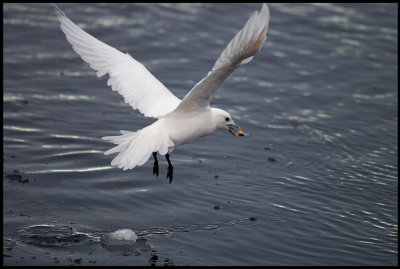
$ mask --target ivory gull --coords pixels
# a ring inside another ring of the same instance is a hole
[[[181,100],[174,95],[141,64],[127,53],[123,53],[95,38],[77,26],[55,5],[61,28],[76,53],[95,70],[98,77],[109,74],[107,85],[123,96],[126,102],[146,116],[156,118],[155,122],[144,128],[134,132],[121,130],[121,136],[107,136],[102,138],[118,145],[108,150],[103,154],[119,153],[110,163],[126,170],[142,165],[153,155],[154,159],[153,172],[157,177],[159,172],[157,156],[157,152],[165,156],[168,163],[167,178],[172,183],[173,173],[173,168],[168,155],[178,146],[192,141],[200,137],[212,134],[218,129],[225,129],[237,137],[246,135],[239,126],[235,124],[230,114],[222,109],[210,107],[210,101],[220,84],[238,67],[251,61],[256,53],[260,50],[265,41],[270,16],[268,6],[264,3],[260,11],[254,12],[243,27],[228,44],[215,63],[211,71],[189,91],[185,97]]]

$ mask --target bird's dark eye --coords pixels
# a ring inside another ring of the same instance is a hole
[[[229,117],[227,117],[226,116],[225,121],[229,121]]]

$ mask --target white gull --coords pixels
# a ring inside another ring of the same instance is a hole
[[[270,16],[268,6],[264,3],[260,11],[255,11],[248,20],[244,26],[227,45],[208,74],[190,90],[188,94],[181,100],[174,95],[141,64],[127,53],[123,53],[95,38],[77,26],[56,6],[56,8],[63,32],[76,53],[95,70],[98,77],[109,74],[107,85],[124,97],[126,103],[137,109],[146,117],[152,117],[157,119],[153,124],[134,132],[121,130],[121,136],[107,136],[102,138],[118,145],[108,150],[104,154],[119,153],[110,163],[125,170],[143,165],[153,153],[154,158],[153,173],[158,176],[158,170],[157,152],[165,156],[168,162],[167,178],[172,182],[173,174],[173,168],[168,155],[178,146],[192,141],[200,137],[212,134],[218,129],[226,129],[236,136],[242,136],[246,135],[239,126],[235,124],[230,114],[222,109],[210,107],[210,100],[222,82],[238,67],[251,61],[256,53],[260,50],[265,41]]]

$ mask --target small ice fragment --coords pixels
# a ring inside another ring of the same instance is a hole
[[[137,235],[132,230],[128,229],[121,229],[114,232],[110,233],[110,235],[113,239],[118,240],[127,240],[136,241],[137,237]]]
[[[135,244],[137,237],[137,236],[134,231],[133,231],[129,229],[120,229],[118,230],[110,233],[103,236],[102,239],[102,243],[103,243],[109,246],[114,246],[131,245]]]

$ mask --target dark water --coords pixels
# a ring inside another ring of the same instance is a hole
[[[48,4],[3,4],[3,37],[3,265],[344,265],[396,265],[398,257],[398,13],[396,4],[269,4],[271,16],[267,43],[252,62],[234,72],[219,90],[212,105],[228,110],[250,136],[238,139],[223,130],[177,149],[170,155],[174,166],[174,180],[171,185],[166,178],[167,162],[160,158],[160,177],[152,177],[152,161],[132,170],[124,171],[110,166],[112,157],[102,154],[112,146],[100,137],[117,134],[121,130],[137,130],[153,122],[130,108],[119,95],[106,87],[106,78],[100,79],[73,51],[61,31],[53,7]],[[58,4],[72,20],[99,39],[131,55],[141,62],[180,99],[207,73],[225,46],[260,4],[206,4]],[[110,248],[101,243],[100,237],[123,227],[135,231],[141,244],[133,249]]]

